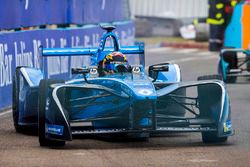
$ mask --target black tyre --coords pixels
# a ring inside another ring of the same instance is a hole
[[[17,67],[15,73],[14,78],[13,76],[12,93],[12,112],[14,127],[17,133],[23,133],[27,132],[25,128],[22,126],[18,124],[19,116],[19,102],[20,86],[20,74],[21,76],[20,69],[22,67]]]
[[[232,69],[237,69],[238,67],[238,65],[237,52],[225,52],[223,56],[224,61],[228,62],[229,64],[229,68]]]
[[[217,132],[202,132],[202,139],[203,143],[223,143],[227,142],[228,137],[217,137]]]
[[[48,93],[48,89],[50,85],[56,83],[60,83],[61,81],[50,79],[44,79],[40,81],[39,88],[38,108],[38,133],[40,146],[63,146],[65,145],[65,141],[58,141],[46,139],[45,134],[45,113],[46,101]]]
[[[202,132],[202,141],[205,143],[220,143],[225,142],[227,141],[227,137],[217,137],[217,132]],[[219,80],[223,80],[221,75],[203,75],[205,76],[200,76],[196,79],[199,80],[212,80],[216,79]]]
[[[250,72],[250,59],[247,63],[247,71]]]
[[[238,64],[237,53],[235,52],[226,52],[225,54],[224,52],[223,58],[225,61],[229,63],[229,69],[236,69],[238,68]],[[228,78],[224,81],[227,83],[235,83],[237,79],[237,77],[236,76],[232,76],[230,77],[226,77]]]

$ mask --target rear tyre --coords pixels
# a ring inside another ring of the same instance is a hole
[[[17,67],[15,71],[15,74],[13,78],[12,91],[12,112],[14,127],[16,132],[19,133],[24,133],[28,131],[22,126],[18,124],[19,120],[19,102],[20,86],[20,74],[21,76],[20,68],[22,67]]]
[[[59,81],[51,79],[44,79],[40,81],[39,88],[38,108],[38,133],[40,146],[63,146],[65,145],[65,141],[58,141],[46,139],[45,134],[45,114],[46,102],[48,94],[48,89],[50,85],[55,83],[59,83],[62,81]]]

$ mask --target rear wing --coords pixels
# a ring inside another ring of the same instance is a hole
[[[44,67],[44,63],[43,58],[46,57],[74,56],[90,56],[91,58],[91,65],[98,65],[98,62],[102,60],[103,60],[106,55],[107,54],[115,50],[114,49],[113,47],[107,47],[103,50],[102,50],[99,48],[42,48],[41,46],[40,51],[40,61],[42,69]],[[144,47],[144,43],[140,42],[137,42],[135,46],[128,46],[119,48],[119,50],[118,51],[123,53],[124,54],[129,54],[133,55],[135,54],[139,55],[139,62],[144,68],[145,66],[145,62]]]
[[[99,61],[103,60],[108,53],[115,51],[121,52],[124,54],[139,54],[140,56],[140,64],[144,66],[145,66],[144,49],[144,43],[142,42],[137,42],[136,41],[135,46],[131,46],[121,47],[118,38],[115,33],[111,32],[115,29],[115,26],[111,25],[101,25],[101,28],[107,31],[108,32],[104,33],[100,41],[99,46],[100,47],[92,48],[53,48],[41,49],[42,55],[43,56],[48,56],[46,57],[53,56],[77,56],[77,55],[81,56],[85,55],[92,56],[93,58],[91,64],[96,65],[97,65]],[[111,39],[113,44],[113,47],[106,46],[107,40],[107,39]]]
[[[112,47],[108,47],[110,48],[105,49],[105,51],[101,51],[97,48],[42,48],[42,56],[45,57],[62,56],[79,56],[88,55],[93,56],[98,54],[96,53],[103,52],[110,52],[114,51]],[[121,52],[125,54],[144,54],[144,44],[137,46],[133,46],[121,47],[119,50],[119,52]]]
[[[124,54],[128,54],[132,55],[135,54],[139,55],[139,64],[145,67],[144,42],[136,42],[134,46],[129,46],[121,47],[118,38],[115,33],[111,31],[115,29],[115,27],[111,25],[105,25],[107,26],[102,26],[100,27],[108,32],[104,33],[100,41],[99,46],[100,47],[86,48],[40,48],[40,53],[41,61],[40,59],[41,66],[44,70],[44,64],[43,57],[74,56],[90,56],[91,58],[90,66],[91,65],[97,66],[99,62],[103,60],[108,53],[116,51],[121,52]],[[111,39],[112,41],[113,47],[107,46],[106,47],[107,39]]]

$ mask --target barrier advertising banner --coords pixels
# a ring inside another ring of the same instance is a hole
[[[99,42],[99,39],[104,32],[99,26],[86,26],[86,27],[70,29],[40,30],[26,31],[10,33],[4,33],[0,34],[0,110],[5,108],[11,106],[12,84],[14,71],[17,66],[27,66],[39,68],[40,65],[39,60],[39,45],[48,48],[53,48],[58,47],[62,48],[67,47],[87,47],[98,46]],[[48,74],[49,78],[57,77],[61,77],[67,80],[70,76],[70,71],[71,67],[81,66],[90,64],[88,58],[70,57],[64,57],[60,58],[56,57],[54,58],[50,58],[46,59],[47,67],[45,70]],[[120,39],[121,45],[132,45],[134,42],[134,23],[129,21],[118,24],[116,31]]]

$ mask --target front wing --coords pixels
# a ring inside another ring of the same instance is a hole
[[[215,80],[215,81],[184,82],[168,85],[161,83],[156,83],[157,95],[157,100],[137,100],[133,98],[133,94],[127,94],[122,91],[118,92],[112,89],[103,86],[91,84],[81,85],[56,84],[51,86],[47,98],[45,132],[47,138],[53,140],[72,140],[72,135],[77,134],[87,135],[94,134],[105,134],[128,133],[139,134],[143,133],[154,134],[161,134],[169,132],[216,132],[218,137],[231,136],[233,133],[231,122],[231,115],[229,98],[223,82]]]

